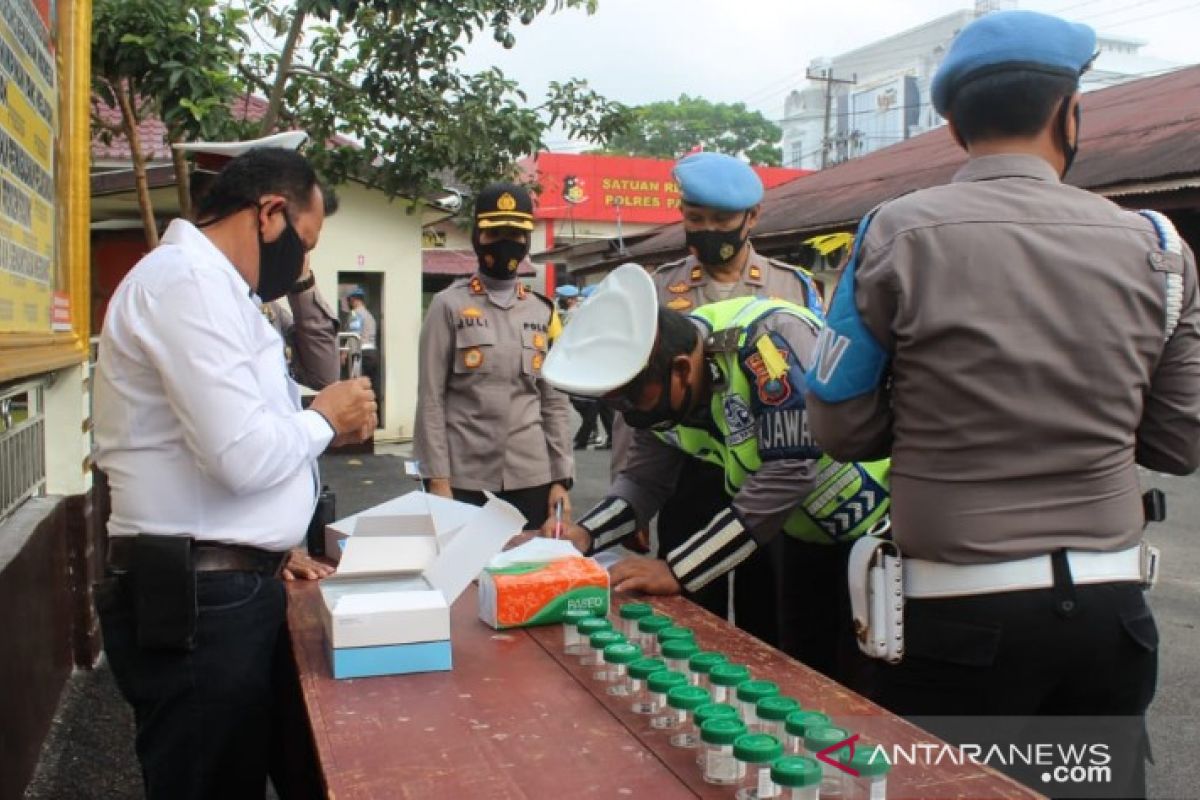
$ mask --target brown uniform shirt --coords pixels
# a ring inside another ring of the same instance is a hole
[[[338,323],[335,315],[314,287],[305,291],[287,294],[287,303],[276,301],[266,304],[264,310],[268,320],[283,339],[289,350],[289,367],[295,380],[302,385],[318,390],[340,379],[340,358],[338,350]]]
[[[660,304],[675,311],[686,314],[703,305],[744,296],[753,296],[786,300],[812,309],[820,314],[821,310],[808,289],[801,271],[782,262],[761,256],[750,247],[749,257],[741,275],[728,291],[718,292],[715,283],[693,255],[662,265],[651,275],[658,290]],[[618,414],[612,431],[613,447],[611,473],[615,477],[624,467],[632,441],[632,432]]]
[[[519,285],[511,301],[496,302],[478,275],[455,283],[435,296],[423,323],[420,340],[418,401],[414,440],[415,454],[426,477],[449,478],[453,487],[468,490],[515,490],[573,478],[573,468],[568,399],[541,378],[554,304]]]
[[[1200,459],[1200,313],[1195,258],[1187,247],[1182,257],[1161,251],[1152,222],[1095,194],[1065,185],[1046,162],[1032,156],[1000,155],[972,159],[948,185],[916,192],[884,205],[869,224],[856,274],[855,302],[864,324],[891,358],[891,385],[832,406],[808,393],[809,418],[818,441],[838,460],[865,460],[892,454],[892,521],[897,544],[909,556],[954,563],[993,562],[1044,554],[1059,548],[1111,551],[1135,545],[1142,536],[1143,516],[1136,466],[1180,474],[1195,470]],[[1184,274],[1183,312],[1174,335],[1165,344],[1164,268]]]

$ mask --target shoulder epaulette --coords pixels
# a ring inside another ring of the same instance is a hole
[[[657,274],[679,266],[684,263],[687,259],[686,257],[667,262],[654,269],[654,274]]]

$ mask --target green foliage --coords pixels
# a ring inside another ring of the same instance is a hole
[[[92,70],[94,92],[108,105],[118,107],[116,91],[128,91],[139,120],[152,113],[160,117],[170,130],[172,140],[218,138],[228,132],[232,123],[227,106],[241,87],[232,69],[247,39],[241,28],[247,17],[246,12],[212,0],[95,0],[93,9]],[[95,120],[97,134],[106,139],[114,133]]]
[[[744,103],[727,104],[711,102],[702,98],[683,95],[676,101],[663,101],[637,107],[632,110],[633,119],[626,130],[610,140],[606,153],[674,159],[701,145],[704,150],[744,156],[753,164],[776,166],[781,164],[781,129],[758,112],[749,110]]]
[[[306,0],[293,4],[249,0],[253,19],[277,32],[290,28],[297,12],[309,15],[295,62],[290,66],[280,114],[280,127],[303,127],[311,136],[308,152],[323,172],[335,182],[351,175],[368,180],[391,196],[416,197],[439,188],[447,173],[473,188],[512,174],[516,160],[541,150],[548,130],[556,124],[572,136],[603,144],[627,123],[627,109],[598,95],[579,79],[552,83],[544,100],[533,104],[519,86],[495,68],[470,74],[458,65],[467,43],[486,33],[505,47],[515,46],[515,26],[530,24],[539,14],[569,9],[595,10],[597,0],[448,0],[355,2],[351,0]],[[248,54],[243,70],[260,93],[266,93],[281,62],[275,53]],[[337,135],[361,144],[361,148],[328,145]]]

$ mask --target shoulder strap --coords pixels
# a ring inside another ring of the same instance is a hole
[[[1184,286],[1182,273],[1165,271],[1164,276],[1165,310],[1164,331],[1164,340],[1169,340],[1175,331],[1182,311]],[[1152,223],[1156,231],[1160,249],[1181,258],[1183,253],[1182,238],[1169,218],[1160,212],[1148,209],[1144,209],[1137,212]]]

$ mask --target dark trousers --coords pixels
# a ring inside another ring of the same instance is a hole
[[[1064,797],[1143,797],[1145,793],[1145,761],[1150,753],[1144,715],[1156,689],[1158,632],[1140,586],[1130,583],[1113,583],[940,599],[909,600],[905,614],[905,658],[899,665],[877,665],[875,700],[892,711],[911,718],[952,743],[1026,742],[1071,740],[1106,743],[1112,758],[1112,781],[1088,785],[1044,781],[1042,766],[1004,770],[1043,793]]]
[[[375,348],[371,348],[362,350],[362,376],[370,380],[371,388],[375,392],[377,399],[381,399],[380,391],[379,360],[379,351]],[[380,408],[382,408],[382,402],[379,402]]]
[[[858,648],[854,633],[847,577],[848,561],[853,542],[821,544],[803,542],[781,533],[774,542],[779,551],[779,574],[776,599],[779,623],[779,649],[814,669],[860,693],[867,693],[876,666]]]
[[[738,627],[826,675],[861,692],[867,688],[875,665],[859,652],[854,637],[847,582],[847,565],[851,543],[809,544],[780,533],[734,570],[733,584],[734,620]],[[675,493],[658,513],[659,556],[664,556],[703,527],[730,502],[724,486],[724,471],[713,465],[693,459],[684,464]],[[684,596],[722,618],[728,618],[729,579],[723,576],[694,593],[684,592]]]
[[[580,426],[574,437],[574,449],[585,449],[589,441],[597,429],[597,418],[602,425],[608,438],[608,446],[611,448],[614,412],[607,404],[596,401],[591,401],[572,398],[571,403],[582,418]]]
[[[197,575],[198,613],[195,648],[190,651],[140,648],[129,578],[107,580],[97,595],[106,655],[120,691],[133,708],[136,722],[136,751],[142,767],[146,796],[150,800],[263,799],[276,731],[274,671],[285,622],[285,594],[280,579],[252,572],[202,572]]]
[[[725,490],[723,470],[715,466],[695,459],[689,459],[682,468],[675,492],[663,506],[658,515],[657,529],[660,559],[665,556],[708,524],[717,513],[729,506],[730,499]],[[772,646],[780,644],[777,599],[781,561],[781,542],[773,541],[756,552],[736,568],[734,582],[734,619],[737,626]],[[684,596],[718,616],[728,618],[729,578],[722,577],[712,581],[698,592],[684,592]]]
[[[511,504],[527,519],[527,530],[539,529],[549,516],[548,503],[550,483],[538,486],[514,490],[493,492],[497,497]],[[482,491],[468,490],[454,488],[452,492],[455,500],[478,506],[484,505],[488,499]]]

